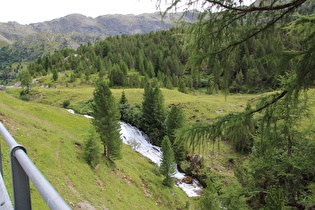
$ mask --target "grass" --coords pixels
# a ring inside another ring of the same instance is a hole
[[[124,145],[122,150],[124,159],[116,161],[116,167],[110,167],[104,161],[95,169],[90,168],[84,161],[82,157],[82,146],[90,125],[90,120],[81,116],[69,114],[66,110],[53,106],[31,102],[24,102],[0,91],[0,119],[18,143],[23,145],[27,150],[29,156],[35,164],[61,195],[72,208],[77,209],[81,208],[85,209],[92,206],[98,209],[108,208],[109,209],[130,209],[134,208],[149,209],[169,209],[184,208],[188,200],[193,204],[195,199],[187,197],[183,191],[175,187],[171,189],[165,188],[162,184],[163,177],[159,175],[157,166],[139,154],[135,152],[128,146]],[[8,149],[6,145],[2,143],[4,172],[4,178],[11,197],[12,195],[10,180],[10,175]],[[49,209],[31,184],[32,202],[34,209]]]
[[[226,96],[222,95],[189,94],[185,94],[177,91],[162,88],[166,107],[170,107],[173,105],[181,105],[189,122],[192,123],[198,121],[208,121],[215,117],[231,112],[235,112],[243,110],[247,103],[255,99],[258,95],[242,94]],[[83,86],[48,88],[33,88],[32,93],[32,101],[39,103],[48,104],[48,105],[61,107],[64,100],[70,100],[70,107],[80,113],[86,114],[86,110],[84,106],[86,101],[93,98],[94,87],[87,85]],[[142,102],[144,93],[143,89],[110,89],[118,101],[121,96],[123,90],[125,92],[127,99],[130,104],[141,104]],[[7,92],[15,97],[19,97],[20,88],[8,88]]]
[[[88,85],[79,85],[70,87],[42,88],[35,87],[32,91],[33,96],[31,102],[23,102],[11,96],[19,97],[20,88],[7,88],[7,94],[0,92],[0,119],[10,131],[19,143],[26,147],[31,158],[57,190],[74,209],[81,207],[86,208],[93,206],[99,209],[103,208],[116,209],[167,209],[184,208],[189,200],[192,209],[196,208],[196,202],[199,198],[189,198],[178,188],[169,189],[162,186],[162,178],[156,165],[124,145],[123,150],[123,159],[116,162],[116,168],[108,167],[105,162],[93,170],[85,164],[82,158],[82,146],[90,125],[90,120],[78,115],[73,115],[60,108],[64,100],[71,100],[70,107],[80,112],[86,101],[92,99],[94,87]],[[174,90],[162,89],[165,100],[165,106],[181,105],[186,115],[187,122],[192,123],[198,121],[209,121],[213,118],[227,113],[240,111],[244,109],[247,103],[252,103],[261,95],[225,95],[184,94]],[[196,153],[203,155],[205,160],[205,168],[220,175],[221,180],[234,179],[234,174],[230,162],[231,158],[236,161],[243,156],[235,153],[227,142],[222,142],[218,145],[209,145]],[[141,104],[143,99],[143,89],[124,89],[127,98],[130,104]],[[34,206],[46,206],[33,186],[32,193]],[[10,183],[8,176],[8,157],[4,157],[5,175],[6,182]],[[112,93],[118,101],[121,96],[123,89],[112,89]],[[313,89],[310,93],[310,103],[314,103],[315,93]],[[315,108],[311,105],[310,109],[314,114]]]

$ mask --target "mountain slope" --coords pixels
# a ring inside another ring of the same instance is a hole
[[[162,177],[158,175],[158,170],[157,166],[139,154],[135,152],[128,146],[124,145],[122,150],[124,159],[116,161],[116,167],[112,167],[102,163],[95,169],[91,169],[84,161],[82,157],[82,147],[85,137],[88,132],[90,125],[90,120],[81,116],[73,115],[62,109],[45,105],[29,102],[24,102],[14,98],[3,92],[0,92],[0,120],[13,136],[17,142],[23,145],[27,150],[30,158],[66,201],[74,209],[125,209],[129,208],[154,209],[168,209],[183,208],[186,204],[187,197],[185,193],[178,188],[169,189],[162,185]],[[9,153],[8,148],[6,144],[2,144],[2,148],[4,172],[4,177],[6,184],[10,184]],[[46,205],[31,184],[32,202],[34,209],[45,209]],[[7,188],[11,194],[11,184]]]
[[[80,14],[73,14],[53,20],[40,23],[35,23],[27,25],[22,25],[16,22],[0,23],[0,35],[13,42],[20,39],[31,35],[35,33],[46,32],[56,34],[61,34],[76,33],[88,35],[109,36],[123,34],[141,34],[151,32],[149,31],[165,30],[175,26],[174,20],[178,19],[182,14],[180,13],[171,15],[167,15],[163,20],[160,13],[149,13],[151,14],[131,15],[106,15],[95,18],[88,17]],[[188,13],[183,20],[188,22],[194,21],[196,17],[192,13]]]
[[[166,30],[175,26],[174,20],[178,19],[182,14],[180,13],[166,16],[162,19],[160,12],[151,14],[133,15],[106,15],[95,18],[88,17],[78,14],[73,14],[46,22],[23,25],[16,22],[0,23],[0,65],[0,70],[7,68],[11,68],[12,63],[26,61],[33,61],[39,57],[53,53],[54,51],[66,48],[76,49],[82,44],[87,44],[88,41],[94,42],[102,40],[109,36],[125,34],[129,35],[134,34],[143,34],[152,31]],[[194,21],[197,17],[192,13],[187,13],[183,20],[189,22]]]

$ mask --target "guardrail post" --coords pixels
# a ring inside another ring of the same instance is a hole
[[[26,149],[23,146],[20,145],[13,147],[10,152],[11,160],[12,180],[13,186],[14,202],[14,206],[15,210],[32,210],[31,203],[30,190],[29,179],[28,175],[25,172],[19,162],[16,158],[14,154],[16,150],[21,149],[26,153]]]

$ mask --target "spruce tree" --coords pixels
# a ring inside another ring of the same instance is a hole
[[[186,84],[184,80],[185,79],[181,79],[180,78],[179,83],[178,91],[183,93],[187,93],[187,89]]]
[[[163,179],[163,184],[169,187],[172,187],[173,185],[173,181],[171,176],[175,171],[175,167],[174,154],[171,142],[167,136],[165,136],[162,142],[162,150],[163,156],[161,161],[160,170],[160,171],[165,177],[164,181]]]
[[[97,84],[93,94],[94,95],[92,108],[93,124],[100,137],[104,147],[104,156],[108,158],[109,160],[113,160],[121,158],[121,153],[122,141],[120,138],[119,128],[120,130],[119,120],[120,116],[118,108],[114,97],[108,86],[104,81],[97,82]]]
[[[127,99],[124,91],[123,90],[119,103],[120,116],[120,120],[130,123],[129,120],[130,120],[128,115],[130,114],[130,106]]]
[[[95,167],[100,161],[101,155],[101,150],[99,142],[99,137],[94,128],[91,128],[87,137],[84,143],[84,148],[83,146],[84,152],[84,159],[91,167]]]
[[[57,81],[58,77],[58,72],[55,68],[52,73],[52,79],[55,81]]]
[[[142,105],[143,118],[142,125],[142,130],[150,137],[154,144],[159,145],[165,134],[165,127],[166,111],[164,105],[164,98],[162,92],[158,87],[152,88],[150,84],[149,84],[145,87],[144,98]]]
[[[176,131],[184,126],[184,114],[181,107],[179,106],[172,106],[172,107],[168,116],[166,120],[166,131],[168,138],[169,136],[170,141],[173,146],[174,151],[176,159],[176,161],[180,161],[184,160],[185,156],[185,151],[183,146],[183,142],[176,142],[175,140],[176,138],[175,133]]]

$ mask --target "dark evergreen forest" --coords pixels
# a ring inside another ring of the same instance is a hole
[[[294,42],[294,38],[287,34],[281,29],[274,29],[269,31],[267,35],[261,35],[244,43],[238,47],[237,51],[233,51],[233,60],[218,56],[212,59],[210,59],[201,66],[197,68],[189,65],[190,50],[186,47],[185,40],[186,28],[174,28],[170,30],[154,32],[142,35],[126,35],[110,37],[103,41],[97,42],[93,45],[90,41],[87,45],[81,45],[77,50],[65,49],[58,51],[52,55],[38,58],[36,62],[31,63],[28,67],[29,73],[34,77],[46,75],[55,71],[60,72],[64,72],[68,70],[73,70],[69,78],[70,83],[76,81],[77,78],[82,78],[88,81],[96,74],[101,78],[108,79],[109,83],[111,87],[118,87],[143,88],[147,81],[152,80],[160,86],[171,89],[178,86],[180,91],[195,90],[201,89],[209,94],[216,93],[220,90],[227,89],[233,93],[251,93],[271,90],[275,90],[279,84],[278,78],[285,72],[277,71],[280,61],[274,55],[281,52],[287,46]],[[224,73],[223,68],[228,68],[232,70],[228,75]],[[228,80],[223,80],[223,78],[228,78]]]

